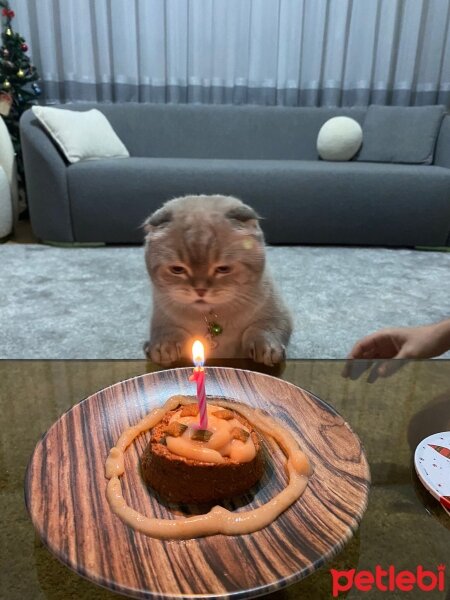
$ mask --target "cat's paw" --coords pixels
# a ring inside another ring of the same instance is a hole
[[[144,345],[144,351],[147,357],[153,362],[163,366],[167,366],[181,359],[182,351],[182,343],[174,341],[155,341],[149,340]]]
[[[250,342],[248,346],[248,354],[255,362],[262,363],[268,366],[273,366],[285,360],[286,352],[284,345],[277,341],[264,338],[258,338]]]

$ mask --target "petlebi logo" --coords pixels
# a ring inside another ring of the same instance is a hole
[[[395,591],[410,592],[420,590],[424,592],[429,592],[434,590],[445,591],[445,565],[441,564],[434,570],[425,569],[421,564],[414,570],[397,570],[395,566],[389,566],[385,568],[377,564],[374,570],[364,570],[356,571],[356,569],[344,570],[340,570],[330,569],[332,580],[332,593],[333,597],[338,597],[340,593],[346,592],[354,588],[362,592],[366,592],[376,589],[383,592],[391,592]]]

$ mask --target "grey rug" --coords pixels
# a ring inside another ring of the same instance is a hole
[[[143,249],[138,247],[64,248],[32,244],[11,244],[0,245],[0,359],[143,358],[142,345],[147,336],[151,302],[149,285],[143,258]],[[437,321],[449,317],[450,277],[450,253],[429,252],[401,249],[330,247],[269,247],[268,262],[274,275],[295,318],[295,329],[288,352],[288,358],[344,358],[357,339],[380,328],[388,326],[410,326]]]

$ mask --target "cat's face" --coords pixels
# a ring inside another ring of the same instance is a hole
[[[255,284],[263,272],[265,255],[263,237],[254,211],[234,198],[215,196],[197,196],[172,200],[147,220],[146,259],[148,270],[154,286],[163,293],[168,303],[193,307],[201,311],[249,299]]]

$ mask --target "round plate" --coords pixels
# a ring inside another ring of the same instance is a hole
[[[442,432],[431,435],[426,438],[417,446],[414,457],[415,469],[420,480],[424,486],[442,505],[446,511],[450,514],[450,432]]]
[[[360,441],[347,424],[329,405],[296,386],[270,376],[243,370],[209,367],[206,371],[207,396],[220,396],[241,401],[269,412],[295,433],[314,467],[314,473],[303,496],[266,528],[250,535],[236,536],[218,535],[184,541],[164,541],[144,536],[125,525],[111,511],[105,497],[104,463],[108,453],[124,429],[136,423],[148,412],[175,394],[193,394],[196,390],[188,379],[193,369],[174,369],[145,375],[119,383],[98,392],[76,405],[58,420],[37,445],[28,467],[25,483],[26,504],[35,528],[45,544],[61,561],[81,575],[100,585],[136,598],[218,598],[233,595],[237,598],[254,597],[298,581],[315,570],[340,550],[356,529],[366,508],[370,478],[368,464]],[[199,512],[196,506],[181,506],[174,510],[160,503],[144,485],[139,472],[139,458],[150,438],[148,432],[137,438],[126,452],[125,473],[122,480],[124,498],[133,508],[149,516],[176,518],[176,514]],[[264,478],[254,493],[222,505],[232,510],[247,510],[264,502],[281,490],[285,479],[284,457],[271,446],[266,446],[267,466]]]

